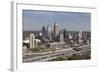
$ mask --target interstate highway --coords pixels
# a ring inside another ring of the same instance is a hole
[[[36,62],[43,61],[47,61],[54,58],[64,55],[68,55],[69,56],[73,54],[80,54],[87,51],[91,50],[89,45],[85,45],[87,46],[78,47],[81,48],[79,51],[73,50],[74,49],[68,50],[58,51],[50,53],[47,53],[40,56],[32,57],[32,56],[28,58],[24,59],[23,58],[23,62]]]

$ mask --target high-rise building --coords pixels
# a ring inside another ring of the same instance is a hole
[[[60,42],[64,42],[64,38],[63,31],[60,31]]]
[[[51,34],[51,30],[50,25],[47,25],[47,35],[49,40],[51,41],[52,39]]]
[[[65,39],[67,37],[66,30],[67,29],[63,29],[64,37]]]
[[[79,43],[82,43],[82,31],[79,31]]]
[[[79,31],[79,38],[82,38],[82,31]]]
[[[30,42],[29,40],[30,44],[30,49],[35,47],[35,36],[32,32],[32,34],[30,34]]]
[[[42,28],[42,40],[48,39],[47,38],[47,31],[44,25]]]
[[[60,30],[59,28],[59,24],[55,23],[54,26],[54,37],[55,39],[58,35]]]

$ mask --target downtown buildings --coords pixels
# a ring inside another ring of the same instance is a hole
[[[91,38],[91,33],[88,31],[80,31],[82,30],[76,31],[67,31],[65,28],[61,29],[59,24],[55,23],[54,24],[53,26],[47,25],[48,26],[43,26],[41,29],[41,31],[25,31],[23,34],[24,36],[22,53],[23,57],[23,62],[28,62],[43,61],[49,61],[49,58],[51,58],[51,61],[56,61],[54,60],[60,61],[65,60],[65,56],[67,61],[69,56],[69,60],[71,56],[73,59],[74,60],[73,56],[77,56],[79,57],[78,59],[81,59],[83,57],[85,59],[89,58],[90,60],[91,53],[90,49],[92,48],[90,48],[91,40],[90,42]],[[62,59],[63,60],[58,60],[59,58],[60,56]],[[76,55],[76,52],[79,52],[78,51],[83,53],[78,53]],[[84,56],[85,53],[86,56],[85,57]],[[83,52],[84,50],[85,49],[85,52]],[[78,58],[74,58],[76,59]],[[85,45],[85,48],[84,47]],[[70,53],[71,52],[73,53]],[[81,57],[80,56],[81,54]]]
[[[80,31],[82,30],[76,31],[66,31],[66,29],[62,28],[64,29],[61,29],[59,24],[56,23],[55,22],[53,26],[47,25],[48,26],[43,26],[41,29],[41,31],[38,31],[34,32],[36,31],[30,32],[29,31],[27,37],[24,37],[24,41],[23,40],[24,46],[23,44],[24,48],[26,46],[30,51],[31,49],[32,48],[39,47],[46,48],[50,48],[61,49],[68,48],[66,47],[74,45],[78,44],[76,45],[85,44],[90,44],[91,40],[90,42],[91,39],[90,32],[86,31]],[[25,38],[30,38],[26,40],[29,42],[25,42],[26,39]]]

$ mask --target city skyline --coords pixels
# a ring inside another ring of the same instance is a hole
[[[28,31],[41,30],[43,26],[51,25],[49,26],[52,28],[53,28],[55,21],[59,26],[61,31],[61,29],[66,29],[68,31],[80,31],[78,30],[87,31],[91,31],[91,17],[90,13],[86,13],[72,12],[62,12],[48,11],[39,11],[27,10],[23,10],[23,29],[24,31]]]

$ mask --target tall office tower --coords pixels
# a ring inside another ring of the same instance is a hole
[[[46,42],[47,38],[47,31],[44,25],[42,28],[42,41],[45,42]]]
[[[56,38],[58,36],[59,32],[60,28],[59,30],[59,26],[56,22],[54,25],[54,38]]]
[[[47,25],[47,35],[49,40],[51,41],[52,39],[51,34],[51,30],[50,25]]]
[[[34,47],[35,47],[35,36],[32,32],[32,34],[30,34],[30,49]]]
[[[63,31],[60,31],[60,42],[64,42],[64,38]]]
[[[79,43],[82,43],[82,31],[79,31]]]
[[[67,29],[63,29],[64,37],[65,39],[67,37],[66,30]]]

